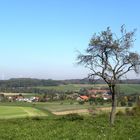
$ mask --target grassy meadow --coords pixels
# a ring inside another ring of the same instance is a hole
[[[63,119],[63,117],[45,118],[42,119],[36,118],[14,119],[10,120],[0,120],[0,139],[5,140],[46,140],[98,140],[139,140],[140,138],[140,118],[138,117],[117,117],[116,121],[116,125],[114,127],[110,127],[109,123],[108,122],[108,116],[106,115],[101,115],[103,116],[94,117],[88,116],[90,117],[83,117],[83,120],[75,120]]]
[[[0,102],[0,140],[46,140],[104,140],[140,140],[140,117],[122,115],[124,116],[117,116],[115,126],[111,127],[109,124],[109,120],[110,104],[104,104],[103,106],[99,105],[95,106],[88,103],[81,105],[75,100],[71,105],[71,101],[68,100],[64,101],[57,101],[41,103],[10,102]],[[83,87],[87,88],[96,87],[107,86],[105,85],[80,85],[73,84],[69,85],[63,85],[51,87],[35,87],[42,89],[51,89],[61,91],[79,91]],[[140,94],[140,85],[136,84],[137,85],[129,84],[124,84],[117,86],[119,87],[119,91],[127,95],[136,93]],[[64,116],[65,112],[69,111],[76,111],[73,113],[79,113],[81,117],[75,119]],[[92,108],[97,111],[103,110],[99,114],[93,115],[89,114],[89,112],[85,113],[77,112],[80,110],[89,110],[87,109]],[[117,109],[123,111],[124,113],[125,107],[122,107]],[[31,96],[35,94],[29,94],[27,93],[23,95]]]
[[[105,113],[94,116],[80,113],[80,117],[76,118],[60,115],[54,115],[53,113],[54,111],[58,112],[72,110],[77,110],[77,114],[79,109],[87,109],[92,106],[88,104],[80,105],[75,103],[70,105],[67,101],[60,105],[61,102],[39,103],[28,103],[16,102],[10,103],[0,103],[0,139],[3,140],[45,140],[43,139],[50,140],[140,140],[139,132],[140,133],[140,117],[122,116],[117,116],[116,123],[114,127],[109,126],[109,111]]]

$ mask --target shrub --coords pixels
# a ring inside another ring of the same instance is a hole
[[[75,103],[71,101],[70,104],[71,105],[73,105]]]
[[[81,100],[80,102],[79,100],[79,104],[83,105],[85,102]]]
[[[132,102],[128,102],[128,106],[131,107],[133,106],[133,103]]]
[[[124,112],[120,110],[115,114],[118,116],[123,116],[124,114]]]
[[[88,110],[90,115],[95,116],[97,115],[97,112],[95,111],[97,111],[95,107],[90,108]]]
[[[68,114],[60,118],[60,120],[66,120],[70,121],[83,120],[84,119],[83,116],[80,115],[75,113],[71,113],[73,114]]]
[[[94,101],[89,101],[89,104],[92,105],[93,105]]]
[[[126,106],[126,102],[124,101],[122,101],[120,102],[121,106]]]
[[[140,106],[136,106],[136,107],[131,108],[133,109],[126,108],[125,113],[127,114],[125,115],[132,116],[140,116]]]
[[[38,121],[42,119],[41,117],[37,116],[30,118],[33,120],[37,120]]]
[[[125,111],[126,115],[129,116],[134,116],[134,114],[133,110],[132,110],[128,108],[126,108]]]
[[[133,107],[132,110],[133,114],[137,116],[140,116],[140,106],[135,106],[137,107]]]

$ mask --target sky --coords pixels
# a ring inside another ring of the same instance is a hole
[[[114,33],[119,34],[121,24],[125,24],[128,31],[132,30],[137,27],[136,39],[134,46],[134,50],[140,53],[140,8],[139,9],[140,1],[138,0],[0,0],[0,79],[19,78],[28,77],[28,78],[51,79],[70,79],[83,78],[87,77],[89,71],[83,67],[76,65],[76,56],[78,55],[77,50],[81,52],[87,48],[92,35],[106,29],[109,25]],[[136,76],[132,73],[128,75],[128,78],[133,78]]]

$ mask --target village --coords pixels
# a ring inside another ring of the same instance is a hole
[[[16,102],[29,102],[27,103],[36,102],[41,102],[58,101],[62,101],[67,100],[76,101],[80,103],[82,103],[90,101],[94,101],[96,99],[100,100],[100,99],[105,101],[110,100],[111,100],[111,96],[109,90],[97,89],[93,89],[91,90],[86,90],[86,92],[85,93],[81,92],[83,93],[78,92],[74,92],[71,94],[66,94],[62,93],[64,94],[59,93],[47,94],[38,94],[33,96],[31,93],[31,96],[29,92],[28,94],[22,93],[9,93],[11,94],[0,93],[0,101],[3,102],[1,101]]]

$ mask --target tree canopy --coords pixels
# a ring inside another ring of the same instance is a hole
[[[116,111],[117,101],[117,89],[116,89],[118,82],[123,76],[129,72],[134,71],[135,73],[139,73],[140,59],[140,55],[137,53],[132,51],[131,48],[133,47],[135,39],[134,37],[135,35],[135,30],[127,32],[124,25],[123,25],[120,30],[121,34],[119,38],[115,33],[114,34],[111,30],[109,26],[105,31],[103,31],[98,34],[94,34],[90,41],[88,48],[86,50],[85,54],[79,54],[77,58],[78,60],[78,64],[81,64],[90,69],[91,73],[89,74],[89,78],[94,79],[98,78],[97,77],[101,78],[107,83],[109,88],[112,95],[112,108],[110,116],[110,123],[114,125],[114,120]]]
[[[99,77],[103,79],[106,83],[111,84],[112,84],[121,78],[127,73],[131,71],[135,71],[137,73],[139,72],[140,60],[140,56],[137,52],[132,52],[131,49],[133,46],[135,39],[134,40],[135,30],[128,32],[126,30],[124,25],[122,26],[121,27],[121,36],[117,37],[115,33],[113,33],[109,27],[104,31],[103,31],[97,35],[98,34],[94,34],[90,41],[89,46],[86,50],[86,54],[79,54],[78,57],[78,63],[83,65],[91,70],[91,74],[89,74],[89,78],[95,78]]]

